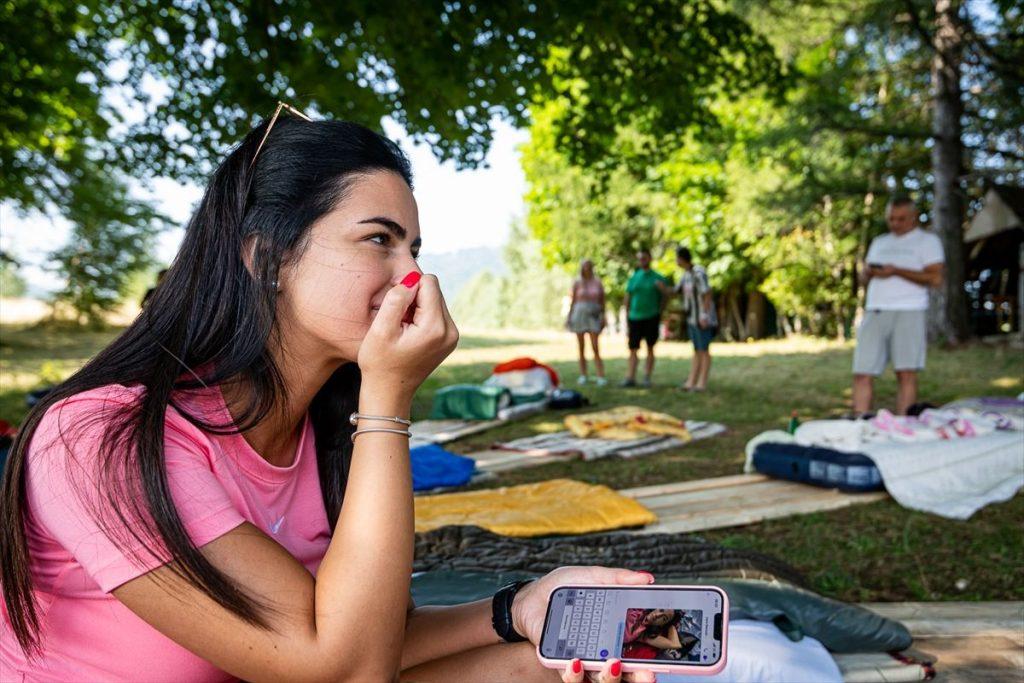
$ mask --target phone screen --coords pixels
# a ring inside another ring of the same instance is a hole
[[[645,586],[641,587],[606,586],[576,587],[567,586],[556,589],[550,600],[540,647],[542,656],[551,659],[579,659],[597,661],[618,658],[625,662],[638,663],[652,660],[691,666],[714,666],[722,656],[723,597],[719,589]]]

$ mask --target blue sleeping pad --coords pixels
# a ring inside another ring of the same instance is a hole
[[[441,487],[461,486],[469,482],[475,470],[475,461],[471,458],[452,453],[435,444],[410,448],[411,467],[414,491],[426,491]]]
[[[787,443],[762,443],[755,447],[753,455],[753,466],[757,472],[770,476],[848,492],[864,492],[884,489],[881,476],[873,461],[865,454],[836,451],[831,449]]]

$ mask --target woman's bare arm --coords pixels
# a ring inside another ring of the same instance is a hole
[[[247,522],[201,548],[206,558],[264,606],[266,629],[245,622],[176,575],[169,565],[157,569],[115,588],[114,595],[158,631],[234,676],[251,681],[274,680],[306,681],[393,680],[398,673],[404,640],[413,552],[413,510],[408,441],[398,434],[366,433],[355,441],[345,498],[333,536],[315,578],[281,546]],[[458,338],[434,277],[423,277],[418,292],[397,286],[388,293],[361,347],[359,363],[363,371],[359,413],[408,417],[413,392],[427,374],[453,349]],[[401,321],[415,299],[415,322],[407,325]]]
[[[422,663],[467,650],[503,642],[497,635],[491,624],[491,600],[487,599],[454,606],[428,606],[416,608],[410,615],[406,629],[406,638],[400,665],[403,670],[416,666]]]

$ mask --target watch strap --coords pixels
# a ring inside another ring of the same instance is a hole
[[[511,608],[517,592],[525,585],[535,579],[527,579],[508,584],[497,591],[494,595],[492,601],[492,624],[495,631],[504,641],[510,643],[523,642],[528,640],[514,629]]]

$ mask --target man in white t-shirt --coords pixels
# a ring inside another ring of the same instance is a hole
[[[861,283],[867,286],[864,318],[858,330],[853,366],[853,410],[859,414],[871,410],[874,377],[881,375],[890,360],[898,378],[897,413],[904,414],[917,399],[917,373],[924,368],[927,347],[926,320],[929,287],[939,288],[943,280],[944,256],[941,241],[937,236],[921,229],[918,224],[918,210],[913,201],[905,196],[893,198],[886,207],[886,218],[890,233],[875,238],[870,245],[860,276]]]

